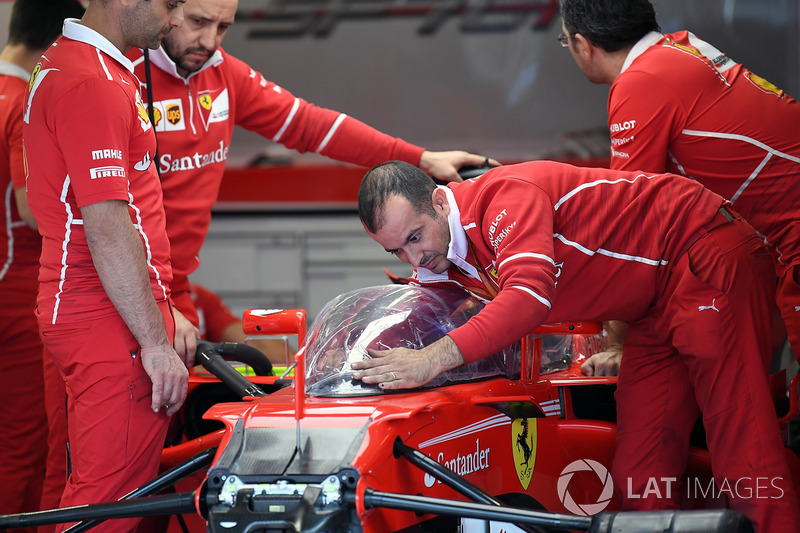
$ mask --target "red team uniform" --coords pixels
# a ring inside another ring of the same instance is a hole
[[[196,325],[198,319],[190,298],[188,276],[198,267],[198,254],[206,236],[211,218],[211,209],[217,197],[234,126],[240,126],[300,152],[312,151],[334,159],[369,167],[387,160],[398,159],[417,165],[424,149],[382,133],[346,115],[312,105],[266,79],[243,62],[219,48],[200,70],[184,78],[179,75],[174,63],[161,48],[150,52],[155,130],[157,134],[159,155],[158,166],[161,173],[169,239],[172,246],[172,262],[175,278],[172,284],[174,302],[177,308]],[[146,80],[142,52],[135,48],[128,55],[134,62],[139,80]],[[146,88],[142,84],[141,93],[146,98]]]
[[[168,303],[171,269],[160,187],[153,162],[156,144],[139,92],[139,83],[133,72],[133,65],[104,37],[75,21],[66,21],[62,37],[46,52],[29,88],[24,113],[29,202],[43,237],[37,315],[45,349],[51,354],[66,381],[69,397],[68,416],[73,470],[61,501],[62,506],[114,500],[155,477],[169,419],[164,412],[154,413],[150,407],[151,383],[138,356],[139,346],[108,297],[95,270],[83,230],[80,207],[107,200],[125,200],[145,251],[152,290],[164,317],[168,333],[172,339],[174,326]]]
[[[762,235],[773,253],[780,282],[777,298],[795,355],[800,358],[800,168],[800,137],[796,134],[800,120],[800,104],[775,86],[746,69],[691,33],[684,31],[666,35],[652,32],[641,39],[629,53],[620,73],[611,86],[608,103],[609,124],[611,137],[611,168],[680,174],[696,180],[732,202],[733,207]]]
[[[22,108],[30,74],[15,64],[0,61],[0,189],[3,193],[0,208],[0,343],[4,348],[0,361],[0,403],[3,407],[0,411],[0,470],[0,514],[38,511],[44,473],[44,464],[47,451],[47,426],[44,405],[44,386],[42,374],[42,346],[34,313],[38,283],[36,278],[41,248],[41,236],[21,219],[18,213],[14,190],[25,186],[22,143]]]
[[[771,313],[774,295],[771,259],[761,240],[742,219],[720,208],[726,201],[696,183],[671,176],[579,168],[548,162],[534,162],[493,169],[479,178],[448,186],[451,267],[440,275],[419,267],[414,276],[421,283],[456,283],[489,302],[480,313],[449,334],[468,363],[508,346],[543,322],[620,319],[629,322],[629,335],[618,385],[618,444],[612,472],[616,488],[642,494],[650,478],[681,478],[686,464],[690,432],[702,410],[707,431],[713,469],[718,479],[745,480],[756,494],[756,476],[770,476],[770,487],[759,481],[759,498],[732,498],[732,506],[769,531],[789,531],[796,527],[800,516],[767,383]],[[672,486],[672,499],[659,500],[664,508],[676,507],[680,491]]]

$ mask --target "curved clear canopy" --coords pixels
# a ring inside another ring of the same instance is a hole
[[[434,342],[465,323],[483,308],[483,303],[463,290],[445,287],[410,285],[383,285],[359,289],[342,294],[326,304],[310,328],[305,346],[306,376],[306,393],[310,396],[359,396],[383,394],[389,392],[353,379],[351,363],[371,357],[367,349],[386,350],[398,347],[420,349]],[[575,362],[603,350],[604,343],[601,335],[543,335],[536,359],[543,374],[565,370]],[[520,378],[521,344],[517,342],[497,354],[442,373],[423,387],[428,388],[498,376],[516,379]]]
[[[399,347],[419,349],[431,344],[467,321],[483,307],[482,303],[465,291],[451,288],[410,285],[383,285],[354,290],[334,298],[323,308],[310,328],[306,344],[306,393],[312,396],[349,396],[383,394],[384,390],[352,379],[351,362],[369,358],[368,349],[384,350]],[[475,380],[495,376],[519,377],[519,342],[499,353],[479,361],[444,372],[427,384],[426,388],[440,386],[447,383]]]

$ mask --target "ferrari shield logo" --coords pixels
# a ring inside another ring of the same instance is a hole
[[[205,129],[208,131],[210,124],[227,121],[229,116],[229,104],[227,87],[224,89],[216,89],[204,91],[198,96],[197,100],[199,104],[199,112]]]
[[[777,96],[782,97],[784,92],[776,86],[765,79],[750,72],[744,74],[749,80],[763,90],[767,92],[771,92]]]
[[[37,64],[32,72],[29,80],[29,84],[28,91],[30,92],[33,88],[36,77],[41,70],[42,66],[41,62]]]
[[[520,482],[524,490],[527,490],[532,478],[536,456],[537,432],[537,423],[535,418],[515,419],[512,424],[512,442],[513,458],[517,474]]]

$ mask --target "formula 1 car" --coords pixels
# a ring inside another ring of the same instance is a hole
[[[423,388],[391,393],[353,379],[350,363],[367,356],[367,348],[421,347],[438,339],[479,311],[482,303],[460,290],[389,284],[339,295],[322,310],[307,336],[304,310],[249,310],[243,323],[247,334],[296,333],[301,340],[293,382],[269,376],[246,379],[222,362],[208,343],[201,343],[197,355],[241,401],[214,403],[202,418],[223,427],[164,450],[169,463],[193,455],[123,502],[0,517],[0,529],[69,521],[172,514],[201,516],[200,527],[213,533],[226,532],[549,531],[751,531],[748,519],[727,509],[713,489],[686,503],[690,511],[618,512],[619,493],[610,476],[615,434],[613,393],[615,378],[582,377],[579,366],[583,358],[603,348],[600,324],[574,323],[545,326],[497,355],[444,373]],[[707,451],[694,448],[686,475],[705,487],[713,487]],[[184,493],[149,496],[198,471],[204,479]],[[92,523],[83,523],[70,531],[86,530]]]

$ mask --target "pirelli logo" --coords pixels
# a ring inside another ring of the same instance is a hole
[[[95,179],[111,177],[115,177],[126,178],[126,173],[124,167],[118,166],[103,166],[89,169],[91,179]]]

